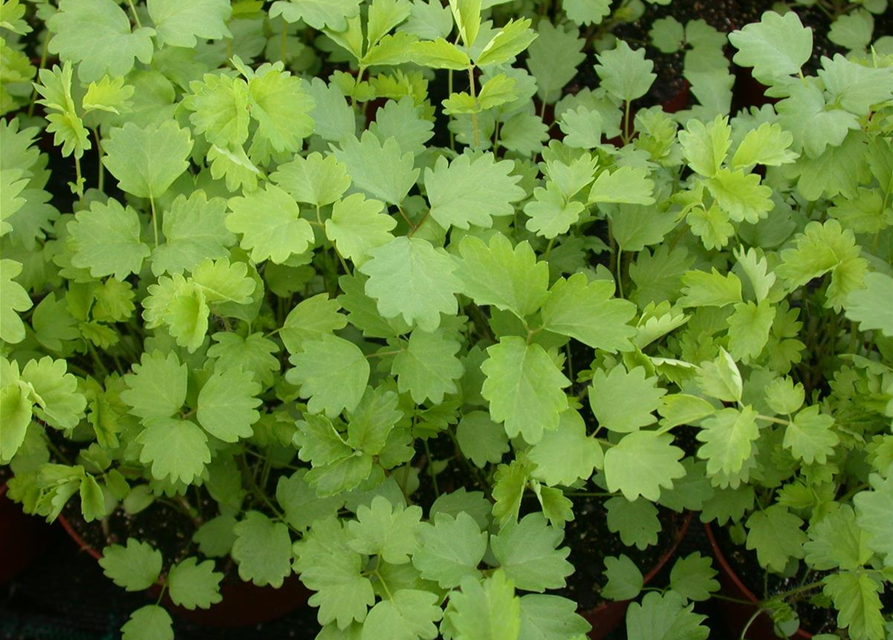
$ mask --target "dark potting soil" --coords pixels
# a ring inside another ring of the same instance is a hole
[[[659,506],[658,517],[662,526],[657,544],[648,547],[644,550],[624,545],[617,534],[610,532],[607,525],[607,513],[604,507],[605,498],[573,498],[575,519],[565,525],[565,543],[571,550],[568,560],[575,568],[575,572],[569,577],[567,586],[557,593],[576,602],[581,610],[591,611],[607,600],[599,594],[606,583],[604,559],[609,556],[627,555],[645,575],[657,566],[662,557],[668,552],[679,534],[684,522],[684,516]]]
[[[759,564],[756,553],[734,543],[731,539],[725,527],[711,527],[717,544],[729,565],[743,583],[757,598],[765,599],[815,581],[821,579],[822,573],[808,570],[801,562],[801,571],[789,578],[765,571]],[[814,634],[823,633],[830,633],[837,630],[836,615],[832,609],[813,606],[805,599],[790,601],[799,616],[801,628]],[[820,593],[820,589],[809,594]]]

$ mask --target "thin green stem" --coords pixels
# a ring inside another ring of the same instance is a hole
[[[480,148],[480,135],[477,116],[476,112],[472,112],[471,116],[472,118],[473,138],[474,148]],[[470,85],[470,95],[473,101],[476,103],[476,92],[474,74],[474,66],[468,66],[468,73]]]
[[[624,144],[628,144],[631,136],[630,127],[630,101],[625,101],[624,122],[624,133],[623,140]]]
[[[104,192],[104,166],[102,160],[103,152],[99,132],[97,127],[93,127],[92,129],[96,142],[98,158],[98,167],[97,186],[100,191]]]
[[[136,9],[134,5],[133,0],[127,0],[134,19],[135,24],[138,28],[142,28],[142,25]]]
[[[749,629],[757,618],[763,613],[761,609],[758,608],[750,617],[740,633],[739,640],[746,640],[746,634]]]
[[[79,156],[75,155],[74,157],[76,174],[76,179],[74,193],[78,194],[79,201],[83,201],[83,181],[81,168]]]
[[[782,425],[786,425],[790,424],[790,421],[763,415],[761,414],[757,414],[756,418],[759,419],[770,422]]]
[[[154,244],[156,248],[159,246],[159,239],[157,219],[157,215],[153,196],[149,196],[154,237]]]

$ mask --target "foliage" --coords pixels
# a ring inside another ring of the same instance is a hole
[[[813,32],[794,11],[774,11],[726,36],[701,21],[656,20],[646,48],[618,40],[612,32],[649,9],[638,1],[314,0],[240,1],[3,0],[0,21],[0,146],[0,463],[10,466],[9,494],[29,513],[94,521],[157,513],[184,521],[195,546],[158,550],[136,536],[105,548],[100,563],[107,576],[127,591],[162,587],[177,606],[207,608],[216,604],[228,561],[243,581],[278,587],[297,576],[312,591],[323,638],[579,640],[590,628],[561,590],[574,578],[565,527],[595,502],[619,544],[640,549],[668,543],[659,511],[694,511],[752,554],[765,573],[801,581],[794,591],[762,593],[760,606],[788,636],[798,627],[798,606],[830,607],[844,638],[883,640],[893,625],[881,602],[893,575],[893,44],[872,30],[887,1],[815,2],[834,18],[826,37],[847,53],[816,59]],[[599,597],[626,601],[629,640],[707,638],[704,616],[694,608],[720,589],[710,559],[693,554],[674,562],[667,589],[648,587],[630,552],[606,558]],[[674,114],[656,105],[655,56],[680,52],[691,100]],[[136,610],[121,631],[128,640],[172,638],[172,620],[161,605]],[[731,112],[733,82],[729,58],[766,85],[775,103]],[[594,86],[570,88],[578,73]]]

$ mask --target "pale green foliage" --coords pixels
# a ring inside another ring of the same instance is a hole
[[[239,575],[242,580],[251,581],[258,586],[271,585],[279,588],[287,576],[291,574],[292,547],[287,525],[273,521],[258,511],[247,511],[244,519],[234,526],[235,539],[231,553],[238,566]]]
[[[186,160],[193,147],[193,141],[188,130],[180,128],[174,121],[166,121],[161,126],[151,125],[141,128],[129,122],[119,129],[114,129],[104,145],[105,156],[103,162],[113,176],[117,179],[122,190],[139,197],[156,198],[162,195],[170,186],[189,166]]]
[[[565,559],[570,551],[567,547],[558,548],[564,538],[561,530],[549,526],[541,514],[530,514],[517,523],[511,522],[505,525],[497,535],[491,536],[491,546],[493,553],[505,575],[520,589],[539,592],[549,589],[559,588],[565,586],[565,579],[574,569]]]
[[[128,538],[126,546],[118,545],[112,545],[106,548],[99,562],[106,575],[118,585],[129,591],[139,591],[148,588],[158,580],[162,567],[162,556],[160,552],[152,548],[149,544],[140,542],[133,538]]]

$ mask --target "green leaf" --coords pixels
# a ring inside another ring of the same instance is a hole
[[[576,76],[578,66],[584,61],[586,56],[582,51],[585,45],[584,39],[580,38],[579,30],[570,25],[566,28],[562,26],[556,27],[545,18],[537,23],[538,38],[530,46],[528,50],[527,67],[536,80],[538,96],[546,103],[552,103],[559,99],[561,90]]]
[[[841,146],[849,131],[859,128],[858,119],[855,115],[827,104],[822,88],[818,83],[813,82],[806,84],[795,83],[790,89],[790,97],[778,103],[779,124],[793,134],[796,148],[802,148],[808,157],[817,158],[825,151],[828,146],[835,147]]]
[[[819,413],[821,407],[814,405],[801,410],[785,429],[783,446],[791,451],[793,456],[808,464],[816,463],[825,464],[828,456],[833,455],[835,446],[840,441],[836,432],[831,430],[834,424],[834,418],[828,415]]]
[[[511,204],[524,198],[524,190],[517,185],[521,176],[510,174],[515,165],[510,161],[496,161],[493,153],[486,153],[473,160],[469,155],[462,155],[448,164],[445,158],[439,158],[433,169],[425,169],[425,186],[431,207],[429,215],[443,227],[448,229],[450,225],[467,230],[471,225],[487,228],[492,226],[492,216],[510,216],[516,211]]]
[[[260,386],[253,379],[252,373],[239,367],[221,369],[217,368],[204,385],[198,395],[198,403],[197,418],[202,427],[210,434],[225,442],[236,442],[241,438],[247,438],[253,435],[252,426],[261,416],[255,408],[261,404],[261,399],[254,397],[261,392]]]
[[[109,578],[117,585],[129,591],[140,591],[148,588],[155,584],[159,577],[162,567],[162,554],[147,543],[141,542],[133,538],[128,538],[125,546],[114,544],[104,548],[102,557],[98,560],[105,574]]]
[[[322,335],[317,339],[304,341],[301,346],[302,350],[288,358],[294,367],[286,372],[286,379],[292,384],[299,385],[301,396],[310,398],[308,408],[311,413],[325,412],[327,416],[335,418],[344,410],[353,411],[359,403],[365,391],[370,373],[370,365],[361,350],[354,344],[344,339],[329,335]]]
[[[842,47],[855,51],[864,50],[872,40],[874,27],[874,19],[868,11],[858,10],[850,13],[838,16],[832,23],[827,37],[830,41]]]
[[[281,476],[276,486],[276,500],[282,508],[289,525],[300,530],[305,530],[316,521],[335,516],[343,504],[343,498],[338,496],[319,498],[316,493],[305,480],[307,469],[300,469],[289,477]]]
[[[591,187],[588,197],[588,203],[616,203],[649,205],[655,202],[653,195],[654,182],[647,178],[648,172],[646,168],[625,166],[611,172],[606,170],[600,173]]]
[[[224,332],[213,333],[212,340],[216,343],[209,347],[207,354],[209,358],[214,358],[216,362],[215,369],[219,371],[227,371],[233,368],[242,368],[252,376],[254,382],[268,386],[272,386],[280,368],[279,360],[274,354],[279,351],[279,347],[272,341],[263,337],[261,333],[251,334],[244,338],[234,332]]]
[[[714,267],[710,273],[703,271],[687,271],[682,279],[683,285],[682,291],[683,295],[678,302],[685,307],[719,307],[742,302],[742,285],[738,276],[733,273],[723,275]]]
[[[168,575],[167,583],[171,599],[175,604],[191,610],[198,608],[206,609],[222,601],[222,597],[219,592],[219,585],[224,576],[220,573],[214,571],[214,561],[207,560],[199,564],[197,558],[191,557],[171,567]]]
[[[729,327],[729,351],[736,360],[745,360],[758,357],[769,340],[769,334],[776,315],[776,309],[768,300],[764,299],[758,305],[751,302],[734,304],[734,312],[727,320]]]
[[[873,272],[865,275],[864,281],[866,288],[853,291],[846,297],[846,317],[859,323],[861,331],[878,330],[887,337],[893,337],[893,307],[885,302],[893,298],[893,278],[881,273]]]
[[[309,26],[318,30],[328,28],[334,31],[344,31],[347,27],[347,20],[353,18],[359,14],[360,0],[278,0],[270,7],[270,17],[274,18],[281,15],[284,20],[291,23],[301,20]]]
[[[93,202],[89,210],[79,211],[67,227],[75,249],[71,259],[73,267],[89,269],[94,279],[112,275],[118,280],[123,280],[132,273],[139,273],[142,267],[143,261],[151,252],[148,246],[140,240],[141,226],[137,212],[129,206],[125,208],[116,200],[110,199],[107,203]]]
[[[634,546],[640,550],[644,550],[649,546],[657,544],[661,527],[657,507],[647,500],[641,498],[631,501],[619,496],[610,499],[605,503],[608,529],[613,533],[618,533],[623,544],[627,546]]]
[[[608,373],[601,369],[597,370],[593,376],[588,396],[591,408],[601,426],[615,432],[628,433],[637,431],[642,427],[655,423],[658,419],[653,414],[660,404],[660,398],[666,394],[666,390],[659,388],[656,377],[646,378],[646,370],[641,367],[635,367],[629,372],[622,366],[617,366]]]
[[[513,582],[498,568],[491,576],[482,581],[469,577],[462,580],[462,590],[451,592],[447,617],[453,632],[453,637],[480,640],[516,640],[519,636],[521,621],[521,600],[515,594]]]
[[[875,68],[852,61],[839,54],[835,54],[833,59],[823,58],[822,69],[818,70],[818,75],[833,101],[849,112],[861,116],[866,116],[870,113],[872,106],[890,100],[893,95],[893,75],[888,68]]]
[[[842,628],[848,628],[852,637],[867,640],[883,640],[885,636],[885,621],[882,613],[883,607],[879,595],[883,590],[883,584],[867,574],[859,572],[842,572],[829,575],[824,578],[825,585],[823,591],[824,595],[830,597],[838,611],[837,624]]]
[[[886,566],[893,566],[893,542],[887,534],[890,529],[893,500],[893,477],[883,480],[879,475],[874,474],[870,476],[869,481],[873,490],[860,492],[853,498],[857,515],[857,524],[870,535],[868,546],[883,556]]]
[[[319,294],[302,301],[290,311],[280,331],[280,335],[286,348],[290,353],[295,354],[301,350],[301,345],[306,341],[317,340],[336,331],[344,328],[347,324],[347,318],[338,312],[340,308],[339,303],[328,298],[327,294]]]
[[[514,583],[517,588],[527,591],[543,592],[547,589],[561,588],[565,586],[565,578],[573,572],[573,568],[566,559],[570,551],[567,547],[558,548],[563,538],[563,531],[549,526],[541,513],[530,513],[519,522],[509,521],[498,534],[491,536],[491,547],[494,555],[506,577]]]
[[[624,41],[620,40],[616,48],[602,53],[596,56],[599,63],[594,67],[601,80],[601,86],[611,95],[623,101],[630,102],[645,95],[648,91],[657,76],[653,73],[653,62],[645,58],[645,48],[633,50]]]
[[[206,465],[211,462],[211,453],[207,444],[207,437],[200,427],[188,420],[158,417],[146,420],[146,427],[137,438],[137,442],[143,445],[139,460],[145,464],[151,464],[151,475],[158,479],[170,478],[171,482],[180,482],[190,484],[203,473]]]
[[[562,114],[559,125],[565,135],[564,143],[573,148],[586,149],[594,149],[600,146],[604,132],[604,121],[601,112],[593,109],[589,109],[583,106],[572,109],[568,109]],[[609,172],[604,172],[607,180],[610,176]]]
[[[499,232],[490,237],[489,244],[474,236],[465,236],[459,244],[461,260],[456,274],[462,283],[460,292],[470,297],[479,305],[493,305],[502,310],[510,310],[520,318],[535,312],[547,298],[549,270],[546,262],[538,262],[534,251],[526,241],[518,244],[513,248],[510,240]]]
[[[298,155],[290,162],[279,165],[270,178],[298,201],[320,207],[336,202],[349,187],[351,180],[344,165],[333,156],[323,156],[315,151],[306,157]]]
[[[620,442],[606,452],[604,458],[605,475],[608,487],[611,492],[621,491],[626,499],[631,501],[641,496],[651,501],[655,501],[659,498],[662,488],[671,489],[675,480],[685,476],[685,469],[679,462],[685,452],[672,444],[674,438],[669,434],[661,434],[651,431],[637,431],[624,436]]]
[[[481,109],[486,110],[517,100],[518,94],[515,88],[517,84],[517,80],[513,77],[506,76],[504,73],[499,73],[486,81],[481,87],[477,97],[478,103]]]
[[[709,396],[725,402],[740,402],[742,395],[742,378],[737,366],[729,354],[720,347],[720,355],[715,362],[703,362],[696,382],[702,391]]]
[[[715,578],[717,571],[713,569],[711,557],[702,557],[699,552],[693,552],[687,556],[676,561],[670,575],[670,588],[684,597],[691,601],[704,601],[709,600],[710,594],[720,589],[720,584]]]
[[[384,561],[393,564],[404,564],[410,561],[410,556],[414,554],[418,548],[418,531],[422,512],[420,507],[412,506],[405,509],[393,506],[385,497],[376,496],[368,507],[362,504],[357,511],[357,520],[348,522],[347,529],[352,538],[348,543],[349,547],[359,553],[367,555],[380,555]]]
[[[25,326],[17,313],[26,311],[32,307],[32,303],[26,290],[18,283],[12,280],[22,273],[22,264],[12,260],[4,259],[0,261],[0,302],[0,339],[11,344],[19,343],[26,338]]]
[[[228,205],[232,212],[226,217],[226,226],[230,231],[241,235],[241,247],[250,253],[252,260],[257,263],[267,260],[280,264],[286,261],[291,256],[303,253],[312,245],[314,238],[312,227],[308,221],[300,218],[300,211],[296,202],[282,189],[273,185],[267,185],[244,197],[231,198]]]
[[[77,426],[83,416],[86,405],[86,399],[78,390],[78,381],[73,374],[67,372],[67,362],[63,360],[54,360],[47,355],[39,360],[31,359],[21,371],[21,380],[31,387],[34,397],[34,414],[50,425],[59,429],[72,430]]]
[[[611,12],[611,0],[566,0],[563,6],[568,18],[581,26],[593,24],[600,24]]]
[[[510,521],[516,521],[520,512],[521,502],[534,466],[523,456],[506,464],[499,464],[493,477],[492,497],[495,503],[492,508],[492,515],[501,526]]]
[[[383,212],[384,204],[377,200],[367,199],[361,194],[352,194],[346,198],[335,202],[331,217],[325,223],[326,236],[334,242],[340,254],[351,260],[357,265],[361,265],[369,259],[371,250],[387,244],[395,238],[391,232],[398,223],[395,219]]]
[[[750,407],[745,407],[741,410],[733,408],[726,408],[719,411],[713,416],[703,421],[701,429],[696,436],[699,441],[705,443],[698,449],[698,457],[707,460],[707,471],[711,476],[718,473],[733,474],[739,472],[744,464],[752,455],[753,441],[759,437],[759,428],[756,422],[756,412]]]
[[[699,174],[708,178],[715,176],[725,160],[731,144],[731,128],[728,123],[728,117],[718,115],[714,120],[706,125],[698,119],[690,119],[686,124],[686,128],[678,134],[680,144],[690,167]]]
[[[103,141],[104,163],[109,172],[116,178],[121,189],[137,197],[157,198],[165,193],[170,186],[189,166],[187,159],[194,145],[188,129],[181,129],[174,120],[166,120],[160,125],[151,124],[141,128],[132,122],[128,122],[121,128],[112,129],[110,135]]]
[[[721,208],[728,213],[730,218],[737,222],[746,221],[752,223],[756,223],[767,215],[775,205],[771,199],[772,191],[770,187],[760,184],[759,174],[745,173],[739,170],[732,171],[724,167],[706,182],[708,189]]]
[[[197,543],[201,552],[205,555],[211,557],[223,557],[228,556],[235,538],[233,528],[236,523],[235,517],[231,516],[221,515],[205,522],[193,535],[193,541]]]
[[[790,289],[800,287],[808,282],[829,272],[833,273],[826,294],[826,306],[839,310],[851,292],[860,289],[868,264],[860,255],[862,250],[856,243],[852,231],[842,229],[838,221],[828,220],[823,223],[815,221],[809,223],[804,230],[796,239],[796,248],[784,249],[781,253],[782,263],[775,271]]]
[[[730,164],[733,169],[740,168],[748,168],[758,164],[768,166],[778,166],[792,162],[797,159],[797,154],[789,149],[793,141],[793,134],[782,129],[780,124],[764,122],[759,127],[748,132],[737,148]]]
[[[422,524],[418,530],[419,547],[412,560],[413,564],[420,572],[423,578],[435,581],[444,589],[456,588],[467,576],[477,581],[481,575],[477,568],[481,561],[487,548],[487,534],[482,532],[471,516],[463,512],[453,517],[443,513],[438,513],[433,520],[434,524]]]
[[[524,212],[529,218],[526,224],[527,229],[550,240],[569,231],[570,227],[578,221],[585,208],[583,204],[577,201],[565,201],[565,198],[553,182],[549,182],[546,189],[539,187],[534,188],[534,200],[529,201],[524,208]]]
[[[133,364],[133,373],[123,376],[128,389],[121,392],[121,399],[132,408],[131,412],[138,417],[146,419],[171,417],[179,411],[186,399],[188,372],[186,363],[181,365],[175,353],[171,352],[165,355],[158,351],[151,353],[143,353],[139,364]]]
[[[606,281],[587,282],[585,274],[576,274],[567,279],[561,278],[552,287],[541,312],[545,329],[575,338],[591,347],[612,352],[629,350],[632,346],[630,340],[637,331],[627,323],[635,316],[636,306],[625,300],[612,298],[614,291],[613,283]]]
[[[444,395],[458,392],[457,382],[464,374],[464,367],[456,355],[461,347],[461,343],[453,339],[442,329],[432,332],[427,332],[417,328],[412,331],[406,349],[396,355],[391,370],[396,377],[400,393],[410,393],[415,403],[422,404],[428,400],[437,405],[443,402]]]
[[[617,557],[609,556],[605,558],[605,575],[608,582],[600,592],[603,597],[611,600],[620,601],[635,599],[642,590],[644,580],[641,572],[632,560],[624,554]]]
[[[419,170],[414,168],[414,157],[412,152],[403,153],[399,144],[396,140],[389,138],[382,144],[373,133],[366,131],[362,135],[360,140],[350,137],[341,142],[340,148],[333,149],[335,157],[346,166],[354,187],[363,191],[370,196],[390,204],[400,204],[406,197],[418,178]]]
[[[803,26],[796,12],[787,12],[783,16],[770,10],[763,14],[760,22],[748,24],[742,29],[729,33],[729,41],[738,50],[733,59],[734,63],[740,66],[753,68],[754,77],[771,84],[773,80],[782,76],[797,74],[812,54],[813,40],[812,30]]]
[[[809,566],[822,571],[834,569],[853,570],[859,569],[870,560],[873,551],[867,546],[872,537],[857,525],[855,513],[850,505],[842,505],[837,509],[829,512],[820,520],[811,524],[808,530],[809,541],[804,544],[806,554],[805,559]]]
[[[538,343],[526,344],[524,339],[517,337],[503,337],[499,343],[487,349],[488,358],[481,367],[486,377],[481,393],[490,403],[490,415],[495,421],[504,423],[507,434],[512,438],[520,434],[529,444],[540,442],[544,430],[555,430],[559,425],[559,414],[568,407],[567,395],[561,390],[572,383],[561,372],[547,353]]]
[[[671,394],[661,398],[658,408],[658,413],[662,416],[661,427],[665,429],[670,429],[676,426],[687,424],[695,424],[703,418],[710,415],[714,412],[714,407],[704,399],[696,396],[685,394]]]
[[[369,276],[365,289],[367,294],[376,300],[379,313],[385,318],[395,318],[400,315],[408,324],[429,332],[435,331],[441,323],[440,314],[453,315],[457,312],[458,306],[455,295],[461,288],[461,281],[453,273],[457,268],[453,260],[440,249],[436,249],[426,240],[414,237],[399,236],[387,244],[369,251],[372,257],[359,268],[360,272]]]
[[[472,411],[464,414],[456,427],[456,437],[463,455],[480,468],[485,468],[488,463],[499,463],[505,453],[509,451],[508,439],[503,426],[493,421],[487,412],[481,411]]]
[[[224,75],[205,74],[201,81],[195,80],[189,84],[191,94],[184,97],[183,106],[192,112],[189,118],[194,127],[195,133],[204,135],[211,144],[224,148],[241,148],[249,134],[250,115],[248,105],[248,85],[244,80]]]
[[[588,621],[576,612],[576,603],[566,598],[553,595],[528,594],[521,597],[521,628],[517,640],[569,640],[582,637],[589,632],[592,628]]]
[[[663,212],[657,211],[651,206],[621,204],[611,212],[610,217],[613,234],[620,250],[634,252],[642,251],[646,246],[660,243],[664,238],[677,224],[676,215],[669,209]]]
[[[416,640],[420,637],[424,640],[432,640],[439,634],[434,623],[441,619],[442,611],[438,604],[438,594],[412,589],[402,589],[395,592],[391,598],[381,601],[370,610],[363,625],[362,640]]]
[[[129,620],[121,627],[122,635],[122,640],[174,640],[173,622],[170,616],[164,608],[158,605],[145,605],[131,614]]]
[[[601,468],[603,464],[603,455],[601,446],[596,439],[587,436],[585,423],[579,413],[572,408],[561,413],[558,429],[553,431],[545,431],[542,440],[528,450],[529,459],[537,465],[533,475],[550,486],[564,485],[569,486],[579,480],[587,480],[591,475],[594,468]]]
[[[449,42],[442,37],[438,37],[432,41],[422,41],[413,43],[411,50],[411,58],[416,64],[437,69],[447,69],[463,71],[469,68],[471,62],[466,53],[456,45]]]
[[[4,416],[3,429],[0,433],[0,462],[8,463],[21,447],[25,439],[28,427],[31,422],[33,402],[30,394],[24,385],[13,383],[8,385],[5,380],[3,386],[0,390],[0,407]]]
[[[202,288],[194,286],[188,286],[175,294],[169,302],[164,317],[164,322],[169,325],[170,333],[176,340],[178,345],[187,348],[190,353],[195,352],[203,344],[209,325],[208,320],[210,311]]]
[[[262,587],[268,585],[279,588],[291,573],[292,545],[287,526],[280,522],[275,522],[262,513],[255,511],[248,511],[243,519],[235,525],[234,532],[236,536],[231,555],[238,565],[239,577],[244,581],[250,581],[257,586]]]
[[[162,245],[153,249],[151,262],[153,274],[157,276],[167,273],[180,273],[191,270],[205,259],[220,259],[228,256],[228,247],[235,243],[236,238],[226,227],[226,201],[222,198],[208,198],[203,190],[193,192],[188,198],[184,195],[178,196],[164,214],[162,228],[165,240]]]
[[[276,152],[294,152],[300,150],[302,139],[310,136],[313,132],[314,123],[309,114],[314,106],[314,100],[304,89],[302,80],[286,71],[281,71],[275,68],[262,68],[249,82],[249,107],[252,118],[258,122],[256,136],[263,140]]]
[[[300,574],[302,582],[317,593],[310,597],[309,604],[319,607],[318,620],[321,625],[336,621],[339,628],[344,629],[354,621],[362,622],[366,618],[368,607],[374,605],[375,599],[372,584],[362,573],[366,566],[366,558],[350,549],[348,543],[350,538],[337,517],[317,521],[304,538],[294,544],[295,561],[294,566],[295,572]]]
[[[654,21],[649,32],[650,39],[653,46],[663,53],[676,53],[681,49],[685,40],[685,27],[675,17],[668,16]]]
[[[763,567],[778,572],[782,572],[790,558],[803,558],[805,554],[804,545],[807,541],[806,533],[801,530],[804,521],[780,505],[772,505],[761,511],[755,512],[748,517],[746,524],[748,530],[746,546],[748,550],[756,550],[759,563]]]
[[[652,592],[645,595],[641,603],[631,603],[626,614],[627,640],[706,640],[710,634],[710,630],[701,624],[707,617],[693,612],[693,603],[686,606],[685,599],[679,594],[671,591],[663,594]]]
[[[151,63],[154,48],[151,37],[155,32],[149,28],[139,28],[132,33],[130,19],[122,8],[112,0],[62,0],[59,4],[59,10],[47,20],[47,25],[54,34],[48,49],[52,54],[59,54],[61,58],[78,64],[78,76],[84,82],[96,80],[107,74],[112,77],[123,77],[133,69],[136,59],[145,64]]]
[[[350,417],[348,428],[348,441],[351,447],[371,455],[378,455],[385,447],[389,435],[392,429],[404,415],[398,407],[399,400],[398,395],[382,386],[373,389],[369,388],[364,395],[359,406]]]
[[[529,28],[531,24],[530,19],[525,18],[517,20],[511,18],[487,44],[475,58],[475,64],[479,67],[502,64],[510,61],[527,48],[537,37],[537,32]]]
[[[228,0],[199,0],[188,3],[182,3],[175,0],[148,0],[148,11],[154,23],[157,39],[160,46],[166,45],[191,48],[195,47],[197,42],[196,36],[205,39],[219,39],[231,37],[232,35],[226,25],[232,13],[232,9]]]

